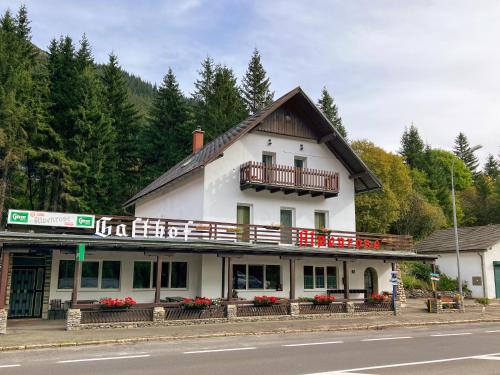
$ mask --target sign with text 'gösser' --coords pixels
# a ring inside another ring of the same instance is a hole
[[[82,228],[93,229],[95,224],[95,219],[94,215],[48,212],[10,209],[8,213],[8,224],[32,225],[39,226],[66,227]]]

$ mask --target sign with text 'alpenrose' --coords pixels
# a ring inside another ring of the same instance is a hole
[[[38,226],[67,227],[92,229],[95,225],[95,219],[94,215],[50,212],[37,211],[21,210],[10,209],[8,213],[8,219],[7,223],[10,224],[31,225]]]

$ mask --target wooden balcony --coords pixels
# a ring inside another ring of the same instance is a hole
[[[253,189],[257,191],[268,190],[272,193],[281,191],[285,194],[297,193],[300,197],[301,195],[322,196],[328,198],[337,196],[339,191],[339,176],[336,172],[305,168],[299,168],[288,166],[273,164],[271,165],[260,162],[250,161],[240,166],[240,190]]]

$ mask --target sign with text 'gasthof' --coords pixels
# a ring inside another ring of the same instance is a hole
[[[50,212],[37,211],[21,210],[10,209],[8,213],[8,224],[15,224],[26,225],[41,226],[64,227],[91,229],[95,227],[95,219],[94,215]]]

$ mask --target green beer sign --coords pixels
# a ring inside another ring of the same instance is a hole
[[[20,210],[10,209],[8,215],[8,224],[43,226],[62,227],[70,227],[88,229],[93,229],[95,225],[95,215],[48,212],[38,211]]]

